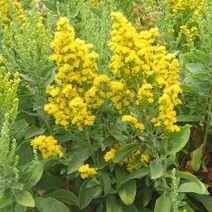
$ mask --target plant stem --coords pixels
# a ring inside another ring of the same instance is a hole
[[[90,138],[90,134],[88,128],[86,127],[85,131],[86,137],[86,141],[87,139],[89,149],[91,153],[91,157],[93,161],[94,164],[96,164],[95,156],[94,151],[93,151],[91,142]]]
[[[209,101],[207,111],[206,118],[205,129],[203,141],[203,148],[205,149],[207,141],[209,130],[211,119],[211,114],[210,114],[212,110],[212,85],[211,87],[209,97]]]

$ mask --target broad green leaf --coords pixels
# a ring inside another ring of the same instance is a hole
[[[208,194],[208,193],[207,191],[203,191],[199,185],[197,183],[193,182],[187,182],[182,184],[181,184],[178,190],[178,192],[188,193],[193,192],[191,193],[204,194]]]
[[[211,56],[210,55],[203,52],[199,50],[196,49],[192,51],[192,56],[197,60],[204,63],[209,63],[211,60]]]
[[[17,202],[19,204],[26,207],[34,207],[35,205],[34,199],[33,198],[30,192],[26,190],[15,190],[14,194]]]
[[[103,182],[104,190],[104,195],[106,195],[110,193],[111,187],[111,180],[109,174],[106,172],[102,172],[99,174],[101,174]]]
[[[150,202],[152,198],[153,191],[153,187],[151,186],[147,187],[142,189],[142,198],[143,206],[146,207]]]
[[[186,125],[182,127],[181,128],[180,132],[173,133],[170,137],[170,138],[167,142],[167,147],[169,156],[170,155],[176,153],[183,149],[184,147],[187,143],[189,139],[190,135],[190,125]]]
[[[25,139],[28,139],[33,137],[36,136],[43,134],[45,131],[45,129],[41,129],[34,126],[32,126],[26,130],[25,135]]]
[[[100,9],[94,8],[90,8],[91,11],[100,18],[102,17],[102,11]]]
[[[127,136],[120,134],[112,132],[111,133],[112,137],[118,141],[119,142],[127,142],[129,139]]]
[[[140,179],[148,175],[149,173],[150,175],[150,169],[148,168],[144,168],[136,170],[130,174],[129,174],[120,181],[118,188],[119,188],[126,183],[132,179]]]
[[[177,171],[176,176],[184,179],[190,180],[191,182],[195,182],[201,189],[202,193],[208,193],[207,190],[206,186],[195,176],[193,175],[189,172],[187,172]]]
[[[192,169],[196,172],[200,169],[202,162],[203,146],[204,148],[203,143],[202,145],[192,152],[191,157],[191,165]]]
[[[187,204],[183,209],[187,212],[196,212]]]
[[[56,7],[55,3],[51,2],[53,1],[47,0],[42,0],[42,4],[43,2],[47,8],[55,12],[57,11],[57,7]]]
[[[201,117],[196,115],[191,115],[183,114],[185,115],[181,115],[177,116],[177,122],[197,122],[201,120]]]
[[[102,186],[96,186],[92,188],[92,193],[91,191],[92,195],[92,199],[96,199],[100,197],[102,195],[103,191],[103,190]]]
[[[171,212],[171,203],[169,197],[168,197],[164,195],[160,196],[156,201],[155,208],[154,207],[154,212]]]
[[[128,173],[127,172],[124,168],[120,167],[115,167],[116,181],[117,188],[121,188],[120,187],[121,182],[123,182],[125,178],[126,178]]]
[[[57,176],[46,176],[44,177],[40,180],[36,186],[39,189],[45,190],[49,190],[59,188],[64,186],[65,184],[65,179],[61,177]]]
[[[83,165],[85,160],[87,160],[83,157],[79,157],[81,156],[78,154],[74,154],[72,158],[69,162],[69,164],[67,174],[71,174],[79,169],[81,165],[82,166]]]
[[[74,205],[78,206],[79,203],[78,198],[73,192],[63,189],[58,189],[60,190],[57,190],[53,192],[49,193],[46,195],[44,196],[49,197],[51,197],[61,201],[62,202],[63,202],[70,205]]]
[[[124,212],[139,212],[139,211],[135,205],[133,204],[129,206],[125,205],[123,205]],[[141,211],[143,212],[143,210]]]
[[[43,165],[42,163],[37,161],[33,161],[28,167],[25,172],[23,176],[23,183],[24,183],[26,187],[30,188],[36,185],[39,180],[40,180],[43,173]]]
[[[195,199],[203,204],[206,209],[210,212],[212,211],[212,200],[211,196],[202,195],[193,193],[189,195],[191,195],[191,196],[195,198]]]
[[[128,155],[139,146],[137,144],[133,144],[133,143],[131,144],[127,144],[120,148],[116,154],[117,155],[113,158],[113,162],[115,163],[119,163],[120,162]]]
[[[133,179],[129,181],[125,184],[119,189],[118,193],[122,202],[126,204],[126,205],[130,205],[134,202],[137,190],[136,183],[135,179]]]
[[[116,196],[110,196],[107,198],[106,205],[106,212],[123,212],[123,209],[121,205],[117,200],[115,197]]]
[[[15,212],[26,212],[27,208],[23,206],[17,204],[15,207]]]
[[[1,209],[11,204],[12,200],[10,191],[8,190],[4,191],[3,197],[2,195],[0,198],[0,209]]]
[[[188,63],[186,66],[186,67],[190,72],[194,73],[201,72],[205,72],[205,68],[203,64],[199,63]]]
[[[164,169],[160,159],[154,159],[156,160],[152,160],[150,163],[150,167],[151,179],[156,179],[162,176],[164,172]]]
[[[47,197],[49,198],[36,198],[35,203],[36,201],[36,208],[40,209],[39,210],[39,212],[69,212],[69,210],[67,206],[58,200],[51,197]]]
[[[79,205],[80,209],[82,209],[89,205],[90,201],[91,203],[92,197],[92,188],[87,188],[88,182],[89,184],[89,180],[85,180],[87,181],[84,181],[80,187],[79,196]]]

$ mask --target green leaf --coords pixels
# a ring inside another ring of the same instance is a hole
[[[8,190],[4,191],[3,197],[2,195],[0,198],[0,209],[1,209],[11,204],[12,200],[10,191]]]
[[[126,142],[130,139],[128,137],[122,134],[114,133],[116,132],[111,132],[112,137],[119,142]]]
[[[45,131],[45,129],[41,129],[34,126],[32,126],[26,130],[25,135],[25,139],[28,139],[33,137],[36,136],[43,134]]]
[[[25,172],[23,176],[23,183],[24,183],[26,187],[30,188],[36,185],[39,180],[40,180],[43,173],[43,165],[42,163],[37,161],[32,161],[34,162],[30,163]]]
[[[200,194],[208,194],[208,192],[202,190],[201,188],[197,183],[193,182],[187,182],[182,184],[181,184],[178,190],[178,192],[189,193],[187,192],[191,193],[189,192]]]
[[[96,186],[92,188],[92,199],[96,199],[100,197],[102,195],[103,191],[103,190],[102,186]]]
[[[212,211],[212,198],[209,196],[203,195],[192,193],[190,195],[195,198],[195,199],[203,204],[206,209],[210,212]]]
[[[116,168],[115,166],[116,181],[117,188],[121,188],[120,187],[121,182],[123,182],[125,178],[126,178],[128,173],[127,172],[124,168],[117,166]]]
[[[26,190],[15,190],[14,194],[17,202],[19,204],[26,207],[34,207],[35,205],[34,199],[33,198],[30,192]]]
[[[148,168],[144,168],[136,170],[132,173],[130,174],[129,174],[122,179],[119,183],[118,189],[119,188],[126,183],[132,179],[140,179],[148,175],[149,173],[150,175],[150,169]]]
[[[39,189],[48,190],[57,188],[62,187],[65,185],[65,179],[61,178],[63,177],[55,176],[47,176],[43,178],[38,182],[39,183],[35,186]]]
[[[188,63],[186,66],[186,67],[189,71],[193,73],[204,72],[206,71],[204,65],[200,63]]]
[[[70,161],[69,162],[68,171],[67,169],[67,174],[71,174],[79,169],[81,165],[82,166],[83,165],[85,160],[87,159],[83,157],[82,157],[78,154],[74,154]]]
[[[167,151],[169,155],[176,153],[183,149],[184,147],[187,143],[189,139],[190,135],[190,125],[186,125],[182,127],[181,128],[180,132],[177,132],[172,134],[167,142],[167,150],[169,151]]]
[[[185,210],[187,212],[195,212],[188,204],[182,209]]]
[[[197,122],[201,120],[201,117],[196,115],[190,115],[185,114],[177,116],[177,122]]]
[[[111,195],[111,196],[108,197],[106,203],[106,212],[123,212],[123,209],[121,205],[116,199],[115,197]]]
[[[136,144],[128,144],[124,145],[124,146],[120,148],[116,154],[117,155],[113,158],[113,162],[115,163],[119,163],[120,162],[128,155],[139,146]]]
[[[129,181],[125,184],[119,189],[118,193],[123,203],[127,204],[125,205],[130,205],[134,202],[137,190],[136,183],[135,179]]]
[[[17,204],[15,207],[15,212],[26,212],[26,210],[27,208],[23,206]]]
[[[61,201],[62,202],[63,202],[70,205],[74,205],[78,206],[79,202],[78,197],[72,192],[64,189],[61,189],[57,190],[53,192],[47,194],[46,197],[51,197]]]
[[[196,49],[192,51],[192,57],[193,55],[195,59],[201,62],[205,63],[209,63],[211,60],[211,56],[210,55],[203,52],[199,50]]]
[[[200,169],[202,163],[202,159],[203,149],[204,145],[202,143],[202,145],[192,152],[191,157],[191,165],[192,169],[196,172]]]
[[[111,180],[109,174],[106,172],[102,172],[99,174],[101,174],[103,182],[104,190],[104,194],[105,196],[110,193],[111,187]]]
[[[154,212],[170,212],[171,210],[171,203],[169,197],[168,197],[164,195],[160,196],[156,201],[155,208],[154,207]]]
[[[89,205],[90,201],[91,203],[92,197],[92,188],[87,188],[88,182],[89,184],[89,180],[85,180],[87,181],[84,181],[80,187],[79,196],[79,205],[80,209],[82,209]]]
[[[151,186],[147,187],[142,189],[142,198],[143,206],[146,207],[147,207],[150,202],[152,198],[153,191],[153,187]]]
[[[156,179],[162,176],[164,172],[164,169],[160,159],[157,158],[157,159],[151,161],[150,163],[150,167],[151,179]]]
[[[192,182],[195,182],[200,188],[202,192],[202,193],[206,193],[207,194],[208,192],[206,186],[195,176],[188,172],[177,171],[176,176],[182,178],[189,180]]]
[[[36,206],[39,210],[39,212],[69,212],[69,210],[66,205],[63,204],[63,203],[56,199],[49,197],[47,198],[36,198],[35,203],[36,201]]]
[[[55,3],[51,2],[53,1],[46,0],[42,0],[42,4],[43,2],[47,8],[55,12],[57,11],[57,7],[56,7]]]
[[[91,11],[100,18],[102,17],[102,11],[100,9],[94,8],[90,8]]]
[[[129,206],[123,205],[124,212],[139,212],[139,211],[135,205],[133,204]],[[140,211],[145,212],[143,210]]]

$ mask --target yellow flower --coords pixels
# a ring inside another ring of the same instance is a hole
[[[138,122],[137,118],[130,115],[125,115],[123,116],[122,117],[122,122],[126,122],[132,124],[132,126],[133,126],[138,129],[142,131],[144,131],[145,128],[143,124]]]
[[[148,155],[142,154],[140,159],[141,163],[145,166],[149,166],[148,165],[150,158]]]
[[[80,175],[82,179],[85,179],[89,177],[97,174],[97,169],[95,168],[90,168],[89,164],[86,164],[82,166],[79,168]]]
[[[64,154],[61,149],[60,145],[57,144],[57,140],[52,136],[46,136],[42,135],[36,138],[31,141],[31,145],[33,148],[33,149],[41,151],[42,157],[45,159],[52,157],[60,157],[60,158],[64,156]]]
[[[91,50],[92,46],[91,44],[87,44],[82,40],[75,38],[75,34],[74,29],[70,26],[67,18],[60,18],[57,24],[57,30],[54,41],[52,43],[52,48],[54,49],[54,53],[48,58],[51,60],[56,62],[58,68],[58,72],[55,77],[56,87],[50,86],[47,87],[47,93],[50,95],[49,102],[43,109],[54,116],[56,124],[61,124],[66,130],[71,124],[77,126],[80,131],[84,130],[84,126],[92,126],[96,118],[93,114],[93,110],[101,106],[105,101],[106,95],[104,91],[104,87],[108,87],[110,80],[106,75],[97,75],[97,62],[98,54]]]
[[[112,148],[113,149],[111,149],[107,152],[106,153],[104,156],[104,160],[107,162],[111,160],[115,157],[117,150],[116,150]]]
[[[23,23],[25,19],[24,12],[22,8],[22,3],[16,0],[12,0],[11,2],[7,0],[0,0],[0,17],[3,21],[3,27],[8,26],[10,24],[11,20],[11,13],[10,15],[11,8],[13,12],[14,11],[17,18],[20,23]]]

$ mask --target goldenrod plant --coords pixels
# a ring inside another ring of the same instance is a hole
[[[177,1],[128,0],[124,1],[114,0],[47,0],[43,1],[19,0],[1,1],[0,12],[0,177],[0,211],[65,212],[91,211],[104,212],[148,211],[161,212],[199,211],[204,212],[211,211],[210,164],[211,158],[211,75],[210,24],[210,5],[208,1],[195,0]]]

